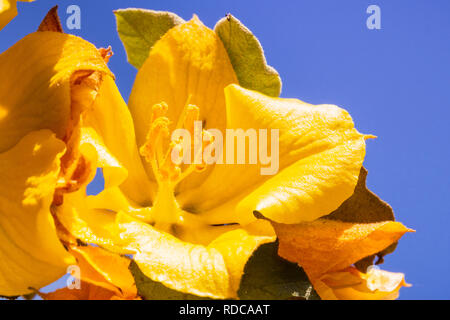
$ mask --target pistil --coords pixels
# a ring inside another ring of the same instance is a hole
[[[172,233],[174,225],[180,225],[184,223],[186,214],[180,207],[175,197],[174,192],[176,185],[192,173],[203,171],[207,165],[202,159],[202,154],[205,147],[212,142],[211,136],[204,142],[203,136],[210,135],[201,127],[201,134],[194,134],[196,121],[198,121],[199,115],[199,108],[192,104],[186,103],[177,123],[177,129],[184,129],[190,132],[191,140],[189,144],[190,151],[194,150],[194,161],[190,163],[182,170],[182,160],[184,156],[186,141],[170,141],[169,126],[172,123],[166,115],[168,108],[166,103],[162,102],[152,107],[151,123],[145,144],[140,149],[141,154],[151,166],[158,188],[152,209],[152,217],[155,222],[155,227],[161,230]],[[177,154],[179,158],[173,160],[173,154]],[[197,144],[201,148],[194,148]],[[163,148],[168,145],[167,150]]]

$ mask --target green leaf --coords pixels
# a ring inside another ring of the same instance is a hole
[[[327,219],[345,222],[356,223],[373,223],[385,221],[394,221],[395,219],[393,210],[391,206],[382,200],[375,194],[368,189],[366,185],[366,181],[368,173],[367,169],[361,167],[356,187],[352,196],[342,203],[340,207],[325,217]]]
[[[338,221],[356,223],[373,223],[385,221],[395,221],[394,213],[392,207],[387,203],[382,200],[375,194],[367,188],[366,183],[368,172],[363,166],[361,168],[357,184],[353,195],[342,203],[340,207],[328,215],[323,218]],[[378,253],[362,259],[354,264],[361,272],[365,272],[369,266],[373,265],[375,257],[378,257],[376,264],[381,264],[384,260],[384,256],[395,251],[397,245],[397,241],[385,249]]]
[[[240,85],[248,89],[258,91],[269,96],[276,97],[280,96],[282,83],[278,72],[272,67],[267,65],[262,46],[254,35],[236,18],[229,14],[225,18],[221,19],[216,25],[214,29],[222,41],[238,78]]]
[[[169,12],[140,9],[121,9],[115,11],[118,33],[127,53],[128,62],[138,69],[142,66],[148,56],[150,51],[153,46],[168,30],[177,25],[186,22],[174,13]]]
[[[263,245],[257,250],[249,260],[246,265],[238,294],[240,299],[249,300],[279,300],[294,299],[315,300],[320,299],[314,290],[305,272],[297,264],[289,262],[278,256],[278,242]]]

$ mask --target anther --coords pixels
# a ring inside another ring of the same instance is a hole
[[[168,105],[164,102],[160,102],[162,103],[156,104],[152,107],[151,123],[152,123],[158,118],[166,115],[168,110]]]
[[[194,133],[200,129],[195,127],[199,117],[200,111],[198,107],[189,103],[190,99],[188,99],[180,115],[177,125],[187,130],[191,135],[191,148],[196,152],[193,156],[193,162],[182,170],[181,168],[185,155],[184,153],[186,145],[178,141],[171,141],[168,148],[163,153],[163,148],[170,136],[169,129],[170,122],[166,115],[168,110],[168,105],[164,102],[153,105],[151,112],[151,120],[150,127],[145,144],[141,147],[140,152],[151,165],[155,178],[159,184],[163,183],[173,187],[193,172],[199,172],[205,170],[207,164],[203,157],[203,153],[206,147],[214,141],[214,137],[204,129],[200,128],[201,134]],[[201,147],[196,149],[196,145]]]

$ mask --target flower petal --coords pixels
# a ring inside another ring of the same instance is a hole
[[[102,246],[112,251],[124,254],[129,253],[121,249],[116,222],[116,215],[114,211],[124,210],[140,218],[146,217],[150,209],[135,207],[133,202],[125,196],[122,190],[118,186],[127,178],[127,171],[111,153],[93,127],[86,126],[79,128],[78,150],[80,155],[86,162],[90,164],[89,176],[76,192],[64,193],[64,200],[55,209],[55,214],[62,227],[72,236],[85,242]],[[105,190],[96,196],[87,196],[86,186],[94,177],[97,167],[102,168],[105,178]]]
[[[0,0],[0,30],[4,28],[17,14],[16,0]]]
[[[0,280],[0,294],[9,296],[25,294],[30,292],[30,287],[39,288],[56,280],[64,274],[68,264],[74,263],[74,259],[65,251],[57,236],[50,209],[59,173],[60,158],[64,152],[65,146],[63,142],[55,138],[54,134],[48,130],[33,132],[27,135],[15,146],[9,150],[0,154]]]
[[[115,292],[119,295],[122,295],[128,297],[136,297],[137,291],[134,281],[134,279],[128,268],[130,263],[130,260],[117,254],[111,253],[99,247],[87,246],[83,246],[79,247],[75,246],[70,248],[70,253],[77,258],[78,266],[80,267],[81,279],[82,280]]]
[[[91,126],[80,127],[79,134],[78,147],[80,155],[90,164],[90,172],[89,176],[76,192],[64,193],[64,201],[56,207],[55,213],[62,226],[73,236],[87,243],[91,243],[107,247],[111,250],[115,250],[117,237],[117,231],[115,219],[115,212],[122,210],[126,211],[135,216],[145,219],[150,211],[150,208],[145,208],[135,207],[133,201],[126,197],[123,191],[118,186],[127,178],[127,171],[111,153],[95,130]],[[95,196],[87,196],[86,189],[87,184],[94,178],[97,167],[102,168],[105,179],[105,190]]]
[[[231,84],[225,90],[227,105],[227,129],[268,129],[267,138],[271,139],[271,129],[279,129],[279,157],[273,156],[272,161],[280,171],[274,175],[261,175],[261,168],[269,166],[258,164],[229,164],[217,165],[204,183],[198,188],[180,196],[180,201],[184,206],[191,207],[200,212],[209,211],[229,201],[237,202],[236,211],[226,210],[233,218],[238,217],[239,221],[227,221],[244,223],[254,219],[252,214],[255,209],[272,220],[285,223],[295,223],[314,220],[330,213],[339,207],[341,203],[353,194],[365,154],[365,137],[357,131],[349,114],[343,109],[330,105],[312,105],[293,99],[272,98]]]
[[[389,221],[363,224],[355,223],[347,223],[324,219],[292,225],[272,223],[279,239],[279,252],[280,256],[292,262],[297,262],[303,268],[310,278],[316,279],[325,273],[343,269],[363,258],[379,252],[398,240],[407,232],[412,231],[398,222]]]
[[[236,297],[245,264],[252,253],[261,244],[274,241],[274,237],[254,235],[250,232],[243,229],[238,229],[225,233],[206,246],[196,245],[182,241],[171,235],[157,230],[149,225],[134,220],[120,212],[118,220],[121,231],[121,238],[129,244],[125,248],[135,252],[134,260],[145,275],[155,281],[161,282],[169,288],[183,292],[205,297],[218,298],[225,298]]]
[[[225,103],[224,88],[231,83],[237,83],[237,79],[227,54],[220,39],[214,32],[203,25],[195,16],[191,21],[174,27],[167,32],[153,47],[146,61],[138,72],[129,101],[130,110],[134,121],[138,146],[142,146],[145,143],[150,124],[152,106],[163,101],[169,105],[168,117],[173,122],[170,129],[173,130],[184,106],[191,96],[190,102],[200,108],[200,120],[206,121],[206,126],[210,128],[216,128],[221,130],[225,128]],[[203,180],[204,174],[194,174],[181,182],[180,191]],[[151,177],[151,167],[147,164],[147,171]]]
[[[4,28],[17,14],[17,0],[4,0],[0,0],[0,30]],[[31,2],[35,0],[18,0],[18,1],[27,2]]]
[[[91,168],[92,173],[95,172],[98,167],[103,169],[103,173],[105,177],[105,187],[108,188],[120,185],[127,177],[127,171],[117,159],[113,156],[109,150],[104,144],[101,138],[93,128],[89,127],[80,127],[80,138],[78,142],[79,143],[78,147],[80,152],[95,168]]]
[[[2,76],[0,80],[0,153],[12,147],[24,136],[29,132],[42,129],[49,129],[56,133],[57,138],[64,139],[67,133],[72,114],[71,101],[72,76],[78,71],[90,72],[99,71],[105,74],[111,74],[98,50],[91,44],[75,36],[53,32],[36,32],[25,37],[9,49],[0,55],[0,70],[2,70]]]
[[[237,293],[240,284],[241,278],[244,272],[244,268],[248,260],[256,249],[263,244],[272,242],[276,240],[275,236],[269,233],[265,236],[261,236],[259,232],[252,234],[250,231],[252,227],[244,229],[239,229],[225,233],[209,244],[209,246],[219,251],[222,255],[226,264],[230,279],[230,291],[234,294],[230,297],[237,297]],[[259,229],[260,226],[256,227]]]
[[[354,266],[340,271],[325,274],[321,279],[313,281],[314,288],[321,298],[325,300],[393,300],[398,297],[400,288],[409,286],[405,282],[403,273],[394,273],[373,268],[366,274],[359,272]]]
[[[113,155],[126,170],[128,174],[126,180],[119,186],[126,196],[136,202],[142,205],[150,205],[155,187],[151,184],[147,177],[138,152],[133,122],[129,110],[112,78],[108,76],[103,81],[100,90],[92,107],[85,113],[84,126],[91,126],[98,135],[95,139],[102,142],[106,148],[102,148]],[[104,171],[106,187],[110,187],[108,173]]]
[[[98,209],[90,209],[86,200],[86,191],[84,187],[76,192],[65,194],[64,199],[64,203],[56,208],[55,213],[58,221],[65,230],[72,236],[86,243],[99,245],[111,251],[125,254],[130,253],[121,249],[120,244],[120,240],[118,237],[118,230],[116,222],[116,214],[108,210]]]

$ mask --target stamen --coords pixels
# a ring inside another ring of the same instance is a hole
[[[163,176],[166,180],[170,180],[172,182],[178,180],[181,174],[181,169],[179,165],[181,163],[182,155],[182,149],[180,144],[173,142],[171,142],[170,146],[162,162],[160,169]],[[173,161],[172,156],[172,150],[175,150],[173,149],[178,149],[178,153],[180,158],[179,161]]]
[[[194,156],[194,162],[190,164],[174,183],[174,185],[176,185],[192,173],[195,172],[201,172],[205,170],[207,165],[207,164],[204,158],[203,159],[203,154],[206,147],[211,144],[214,140],[214,136],[211,135],[208,131],[204,130],[202,130],[202,141],[199,143],[202,143],[202,146]]]
[[[152,217],[155,222],[154,226],[171,233],[175,225],[184,223],[185,213],[180,207],[177,202],[174,192],[176,185],[193,172],[200,172],[206,169],[207,164],[203,157],[204,149],[214,141],[214,137],[208,132],[198,122],[200,111],[198,107],[189,103],[190,96],[182,111],[177,123],[176,129],[185,129],[189,131],[191,139],[186,141],[181,138],[177,141],[169,141],[170,137],[169,127],[171,123],[167,116],[168,107],[166,103],[162,102],[154,105],[151,110],[151,117],[150,127],[144,144],[140,149],[141,155],[149,162],[158,186],[158,190],[153,203],[152,212]],[[188,159],[193,162],[187,165],[183,165],[183,161],[187,155],[194,153],[193,159]]]
[[[198,107],[189,103],[191,96],[189,97],[178,120],[177,129],[183,128],[189,131],[191,135],[191,152],[194,151],[193,162],[187,166],[184,170],[180,169],[183,157],[183,147],[181,141],[172,141],[164,153],[164,145],[170,135],[169,130],[170,122],[166,115],[168,110],[168,105],[164,102],[156,104],[152,107],[151,119],[151,123],[145,144],[141,147],[140,152],[151,165],[156,180],[160,185],[162,181],[167,181],[169,186],[173,188],[181,181],[193,172],[200,172],[206,169],[207,164],[203,158],[203,153],[206,147],[213,142],[213,136],[202,128],[201,135],[195,133],[195,124],[199,117],[200,111]],[[179,159],[171,159],[174,149],[178,155]],[[194,145],[199,146],[198,150],[194,150]]]
[[[169,129],[170,121],[165,115],[168,109],[167,104],[164,103],[156,104],[152,107],[151,123],[149,131],[147,135],[146,141],[144,145],[140,148],[140,152],[143,157],[151,164],[155,179],[159,182],[160,178],[159,167],[158,163],[157,158],[162,158],[161,154],[162,152],[163,141],[169,136]]]
[[[162,103],[156,104],[152,107],[152,111],[151,122],[152,123],[158,118],[166,115],[168,110],[168,105],[164,102],[160,102]]]

